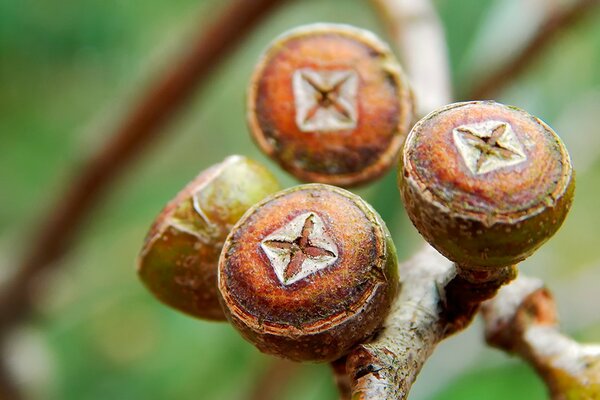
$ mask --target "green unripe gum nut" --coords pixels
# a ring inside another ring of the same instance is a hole
[[[274,176],[264,167],[256,162],[242,156],[230,156],[220,163],[213,166],[202,172],[181,191],[173,200],[169,202],[158,216],[149,231],[138,260],[138,273],[140,278],[150,291],[165,304],[195,317],[212,320],[225,320],[217,295],[217,264],[224,241],[232,227],[247,209],[268,195],[279,190],[279,185]]]

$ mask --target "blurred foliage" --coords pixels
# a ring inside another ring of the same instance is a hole
[[[272,362],[248,345],[226,324],[199,322],[160,305],[137,281],[133,263],[147,229],[157,212],[196,172],[236,152],[267,162],[287,187],[296,182],[279,170],[253,146],[244,122],[244,90],[258,53],[277,33],[300,24],[319,21],[345,22],[372,29],[385,37],[381,24],[365,0],[298,0],[290,2],[255,31],[220,69],[159,140],[123,177],[86,225],[73,252],[63,262],[64,266],[39,287],[38,318],[13,336],[9,357],[23,387],[33,399],[244,399]],[[3,0],[0,4],[0,278],[10,275],[16,259],[29,248],[27,237],[76,172],[82,160],[104,140],[152,78],[163,71],[223,2],[215,0],[93,0],[65,1]],[[596,203],[600,188],[600,15],[591,15],[585,23],[570,31],[524,76],[497,98],[501,101],[523,107],[555,127],[570,149],[578,174],[578,190],[573,211],[559,234],[523,266],[526,272],[544,278],[557,295],[566,330],[588,340],[600,341],[597,285],[600,281],[600,210]],[[457,93],[462,93],[502,58],[515,52],[540,21],[538,10],[551,0],[440,0],[436,2],[446,30]],[[412,399],[544,399],[544,389],[531,370],[484,346],[479,323],[465,333],[442,344],[417,381]],[[379,182],[358,191],[380,211],[394,235],[401,259],[406,259],[419,246],[419,238],[404,215],[392,172]],[[286,399],[334,399],[337,395],[327,365],[303,365],[283,387]]]

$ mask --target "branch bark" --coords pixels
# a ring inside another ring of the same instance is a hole
[[[512,284],[501,289],[496,297],[485,304],[482,310],[486,327],[486,339],[489,345],[518,356],[535,368],[548,387],[553,400],[579,399],[600,399],[600,345],[583,345],[578,343],[559,332],[556,307],[551,294],[538,279],[521,277]]]
[[[380,334],[371,342],[359,345],[347,356],[346,371],[351,381],[352,391],[352,399],[406,399],[412,386],[424,364],[440,341],[468,325],[483,300],[491,298],[499,287],[515,276],[511,273],[485,278],[483,282],[472,281],[472,277],[461,275],[458,268],[428,245],[423,250],[410,260],[400,266],[402,289]]]
[[[540,27],[538,31],[516,56],[493,72],[472,88],[466,95],[466,100],[485,99],[490,99],[496,94],[516,79],[532,65],[544,52],[548,48],[555,42],[558,36],[565,31],[582,20],[593,12],[596,7],[600,5],[600,0],[578,0],[572,5],[566,8],[557,8]]]

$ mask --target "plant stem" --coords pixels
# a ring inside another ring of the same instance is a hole
[[[472,319],[482,301],[494,296],[498,288],[515,277],[515,268],[502,269],[499,273],[481,276],[457,273],[461,270],[427,245],[421,252],[399,267],[402,281],[402,289],[400,295],[396,300],[380,334],[371,342],[359,345],[348,355],[346,365],[348,375],[352,383],[352,399],[406,399],[412,386],[424,364],[440,341],[467,326]]]
[[[600,345],[582,345],[565,336],[558,331],[557,314],[555,303],[550,293],[539,279],[521,277],[512,284],[500,290],[497,297],[485,303],[482,311],[486,327],[486,339],[489,345],[517,355],[534,367],[549,389],[551,397],[556,400],[569,399],[600,399]]]

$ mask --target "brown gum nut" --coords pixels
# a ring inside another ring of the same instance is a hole
[[[261,149],[289,172],[303,181],[327,183],[348,187],[372,181],[388,170],[395,161],[413,118],[413,99],[404,74],[387,45],[370,32],[346,25],[330,24],[312,24],[288,31],[274,41],[260,58],[252,77],[247,99],[247,118],[254,139]]]
[[[196,317],[213,320],[226,320],[217,296],[217,264],[224,240],[232,227],[248,208],[270,194],[279,190],[279,185],[271,173],[263,166],[245,157],[231,156],[220,163],[204,171],[185,187],[162,211],[156,219],[147,236],[138,260],[138,274],[149,290],[164,303],[179,310]]]
[[[474,268],[492,268],[512,265],[526,258],[555,233],[565,218],[571,205],[574,191],[574,175],[568,154],[561,140],[548,125],[522,110],[493,102],[467,102],[452,104],[431,113],[416,124],[407,138],[398,177],[401,194],[410,219],[427,241],[448,258],[462,266]]]
[[[227,316],[244,337],[264,352],[299,361],[330,361],[341,357],[355,345],[372,335],[381,324],[398,289],[397,263],[395,249],[384,223],[375,211],[359,197],[339,188],[321,184],[312,184],[294,187],[271,196],[249,210],[233,229],[225,243],[219,263],[219,288]]]

